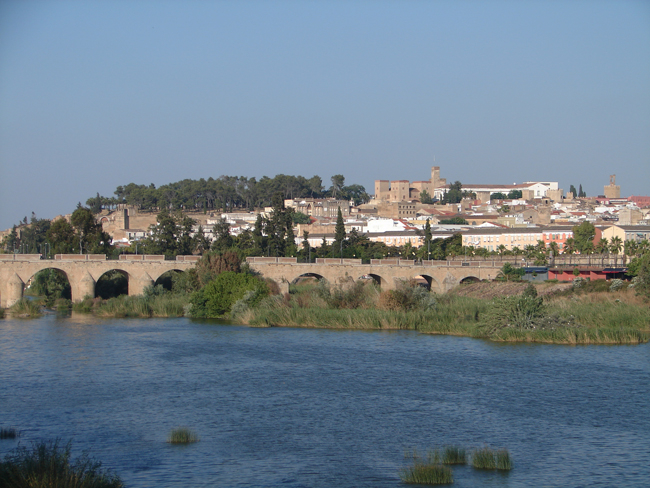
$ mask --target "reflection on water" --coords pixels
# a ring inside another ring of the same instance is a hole
[[[473,446],[509,447],[516,466],[509,474],[475,471],[468,467],[454,468],[455,486],[559,487],[564,486],[646,486],[650,471],[650,346],[593,346],[505,345],[465,338],[421,335],[407,331],[373,332],[238,327],[181,319],[103,320],[83,315],[66,318],[48,316],[38,320],[0,320],[0,425],[19,428],[22,443],[41,438],[73,439],[75,450],[91,449],[92,454],[117,471],[130,487],[163,486],[399,487],[398,469],[404,465],[404,450],[416,447],[421,450],[450,443]],[[172,446],[164,443],[170,429],[184,425],[196,430],[202,441],[188,446]],[[0,454],[9,451],[18,441],[0,441]]]

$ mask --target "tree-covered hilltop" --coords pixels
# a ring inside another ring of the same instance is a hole
[[[195,180],[187,179],[157,187],[153,185],[140,185],[133,183],[117,187],[113,197],[105,197],[98,194],[88,199],[86,203],[96,214],[104,208],[112,208],[120,204],[133,205],[142,210],[157,210],[163,208],[174,210],[197,210],[202,211],[242,209],[250,209],[271,206],[274,194],[280,193],[284,198],[325,198],[329,197],[347,200],[353,200],[356,205],[367,202],[370,198],[363,186],[356,184],[346,186],[344,175],[334,175],[331,179],[331,186],[326,189],[320,176],[314,176],[308,179],[304,177],[279,174],[272,178],[265,176],[259,179],[246,177],[222,176],[216,179],[212,178]]]

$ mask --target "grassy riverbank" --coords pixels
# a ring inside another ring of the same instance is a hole
[[[93,299],[87,298],[80,302],[74,304],[72,308],[75,312],[92,314],[100,317],[131,318],[172,317],[180,317],[185,316],[189,306],[189,299],[186,295],[166,294],[133,296],[123,295],[105,300],[98,298]]]
[[[534,286],[529,297],[519,294],[508,297],[493,295],[495,283],[473,285],[476,290],[490,292],[490,298],[481,297],[480,293],[464,294],[462,288],[455,293],[440,295],[424,294],[422,289],[405,287],[394,291],[382,292],[373,286],[353,285],[342,288],[326,288],[323,284],[293,287],[289,295],[269,297],[257,306],[239,311],[231,316],[236,322],[256,326],[275,326],[360,329],[415,330],[425,333],[463,336],[508,342],[533,342],[563,344],[636,344],[650,341],[650,306],[630,290],[611,292],[575,291],[550,284]],[[516,286],[515,292],[522,292],[527,285]]]

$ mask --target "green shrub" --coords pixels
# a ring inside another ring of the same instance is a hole
[[[619,290],[625,287],[627,285],[626,284],[623,280],[619,279],[612,279],[609,286],[609,291],[614,292]]]
[[[58,440],[50,443],[42,442],[34,443],[31,449],[20,446],[6,456],[4,461],[0,462],[0,487],[5,488],[122,488],[123,484],[119,477],[106,470],[102,469],[101,463],[91,458],[85,453],[76,459],[72,460],[70,443],[61,447]]]
[[[175,444],[186,444],[198,442],[199,438],[195,432],[185,427],[180,427],[172,430],[168,437],[168,443]]]
[[[528,295],[523,294],[519,296],[513,296],[495,299],[482,317],[483,326],[491,333],[504,327],[510,327],[522,329],[533,329],[535,320],[544,316],[545,310],[542,299]]]
[[[238,300],[242,299],[247,291],[261,290],[258,295],[261,298],[269,293],[267,284],[255,276],[248,274],[226,271],[218,275],[214,280],[210,282],[202,289],[192,294],[190,301],[192,305],[191,314],[194,317],[207,318],[213,318],[220,317],[229,312],[231,308]]]

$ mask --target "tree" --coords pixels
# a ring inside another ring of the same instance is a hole
[[[79,240],[82,245],[79,251],[81,252],[85,251],[89,254],[106,254],[110,252],[111,246],[111,239],[110,235],[103,231],[101,224],[98,223],[90,209],[83,207],[78,207],[73,213],[71,217],[71,223],[76,231],[76,237],[75,241]]]
[[[449,225],[468,225],[468,224],[467,220],[461,217],[452,217],[454,218],[440,220],[438,224]]]
[[[309,232],[307,231],[303,231],[303,239],[302,243],[303,249],[302,248],[304,258],[307,258],[308,262],[310,262],[310,246],[308,238],[309,236]]]
[[[342,250],[343,242],[344,242],[346,235],[345,227],[341,209],[340,206],[338,209],[336,226],[335,229],[335,248]],[[341,258],[342,256],[342,251],[341,252]]]
[[[581,184],[579,185],[578,196],[581,198],[586,198],[586,192],[584,192]]]
[[[297,249],[295,241],[295,235],[293,229],[293,216],[295,213],[292,208],[286,208],[285,211],[285,231],[286,235],[285,240],[285,251],[284,255],[289,257],[293,257],[297,254]]]
[[[569,192],[573,194],[574,197],[579,197],[578,192],[575,187],[574,185],[570,185],[570,187]]]
[[[47,232],[47,240],[50,244],[52,254],[68,254],[73,252],[75,241],[75,231],[71,224],[65,219],[61,218],[54,221]]]
[[[490,195],[490,200],[504,200],[508,198],[507,195],[501,192],[495,192]]]
[[[199,254],[203,254],[206,251],[210,249],[210,241],[205,235],[202,225],[199,225],[197,232],[194,238],[195,240],[194,244],[194,248]]]
[[[423,190],[420,194],[420,202],[423,204],[432,204],[435,202],[434,201],[430,194],[429,194],[427,190]]]
[[[463,199],[462,185],[460,181],[457,181],[449,185],[449,190],[445,194],[443,198],[442,202],[446,204],[449,203],[458,203]]]
[[[332,187],[331,185],[330,191],[333,198],[337,198],[338,194],[343,187],[344,185],[345,177],[342,175],[338,174],[331,177]]]
[[[605,238],[601,238],[595,247],[595,252],[599,254],[604,254],[608,253],[609,249],[609,245],[607,239]]]
[[[514,190],[514,189],[510,191],[507,196],[508,199],[518,199],[522,198],[522,191],[520,190]]]
[[[593,239],[596,233],[594,225],[589,222],[583,222],[582,224],[573,227],[573,238],[576,250],[582,254],[588,254],[594,251]]]
[[[211,249],[218,252],[223,252],[229,249],[233,246],[233,241],[232,237],[230,233],[230,225],[225,218],[222,218],[214,224],[213,229],[213,234],[215,238],[212,244]]]

